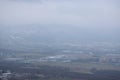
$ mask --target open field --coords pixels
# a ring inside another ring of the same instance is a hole
[[[6,80],[24,80],[28,79],[29,80],[118,80],[120,78],[119,74],[120,76],[120,71],[112,70],[113,69],[105,70],[97,70],[93,69],[91,70],[92,74],[79,71],[75,71],[75,66],[73,69],[73,66],[70,66],[71,69],[67,68],[69,67],[67,66],[71,64],[67,64],[65,65],[64,63],[64,66],[59,66],[59,65],[54,63],[54,66],[53,63],[48,63],[50,64],[46,63],[37,65],[39,64],[31,64],[33,63],[29,64],[24,63],[12,62],[4,62],[0,61],[0,70],[3,70],[5,72],[7,70],[9,70],[11,72],[11,76]],[[87,67],[83,68],[85,69],[86,68],[87,70]],[[82,64],[80,65],[84,65],[86,64]]]
[[[63,67],[68,68],[72,71],[74,72],[87,73],[91,73],[92,68],[93,69],[100,70],[113,70],[120,71],[120,66],[110,64],[96,63],[88,63],[74,62],[69,63],[57,62],[41,62],[39,63],[35,63],[35,65],[39,65],[37,66],[42,65],[52,66]]]

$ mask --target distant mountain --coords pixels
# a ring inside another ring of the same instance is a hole
[[[119,37],[117,37],[116,32],[115,34],[113,30],[113,32],[109,34],[105,34],[104,32],[100,32],[99,30],[94,30],[84,27],[76,27],[68,25],[22,25],[18,26],[6,26],[0,27],[0,47],[7,48],[16,48],[23,49],[30,48],[30,49],[38,47],[48,47],[48,43],[50,45],[57,43],[75,43],[73,42],[83,43],[100,42],[119,42]]]

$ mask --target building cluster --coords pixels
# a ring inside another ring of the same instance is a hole
[[[107,55],[103,56],[105,57],[100,57],[99,61],[101,62],[114,63],[120,63],[120,54],[109,54]]]
[[[0,71],[0,80],[9,80],[9,77],[10,79],[12,74],[8,69],[7,71],[1,70]]]

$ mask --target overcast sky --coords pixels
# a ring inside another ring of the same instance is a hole
[[[119,27],[120,25],[120,1],[118,0],[0,0],[0,24],[5,25],[11,25],[28,24],[67,24],[75,26],[80,26],[99,27]]]
[[[0,44],[2,44],[15,43],[18,39],[18,43],[22,42],[25,43],[30,42],[35,43],[37,39],[39,41],[44,40],[48,41],[49,40],[54,42],[55,41],[65,41],[63,40],[70,41],[93,41],[110,42],[108,41],[120,42],[120,35],[119,37],[120,31],[120,0],[0,0]],[[37,27],[33,26],[37,24]],[[43,27],[40,26],[42,25]]]
[[[120,38],[118,35],[120,32],[120,0],[0,0],[0,27],[9,27],[13,26],[21,28],[21,30],[24,30],[23,26],[24,27],[27,25],[44,25],[48,27],[52,27],[53,25],[56,27],[61,27],[66,31],[69,29],[69,32],[73,33],[77,31],[76,30],[82,35],[88,37],[87,35],[90,33],[92,38],[95,34],[95,36],[99,36],[100,33],[103,38],[104,38],[109,36],[112,39],[115,35],[115,37],[120,39]],[[51,30],[57,33],[55,30],[57,29],[55,28],[53,28],[49,30]],[[35,31],[37,31],[37,29],[42,29],[40,28],[36,28]],[[17,30],[13,28],[12,28],[15,32]],[[74,32],[71,32],[71,30],[74,30]],[[25,32],[28,32],[28,30],[26,29],[27,31]],[[72,25],[72,28],[70,28],[69,27],[71,27]],[[64,27],[68,27],[69,28],[66,28]],[[78,27],[75,29],[73,28]]]

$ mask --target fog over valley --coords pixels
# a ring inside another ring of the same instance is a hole
[[[0,80],[119,80],[120,78],[120,35],[119,37],[120,31],[120,0],[0,0]]]

